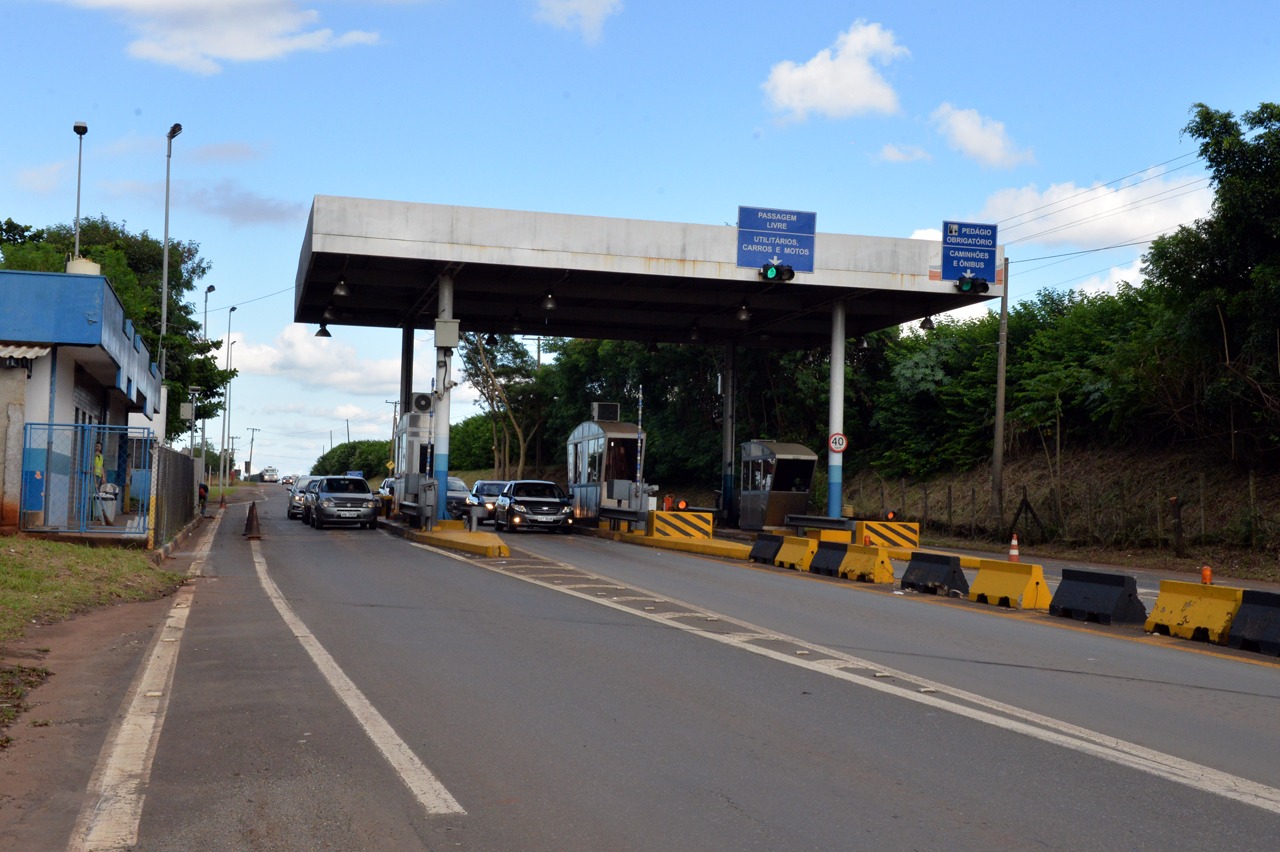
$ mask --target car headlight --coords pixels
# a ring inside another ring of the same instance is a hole
[[[332,498],[325,498],[320,501],[320,505],[325,508],[334,508],[335,504]]]
[[[493,511],[496,505],[492,502],[485,502],[485,506],[488,511]]]
[[[370,499],[365,502],[365,508],[372,508],[376,509],[378,506],[378,501],[374,499]]]
[[[527,513],[528,511],[524,504],[512,503],[511,508],[516,511],[524,513]]]

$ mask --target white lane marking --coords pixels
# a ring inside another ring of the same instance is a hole
[[[720,634],[678,621],[661,614],[648,613],[560,585],[553,585],[460,555],[419,544],[413,545],[497,573],[669,626],[720,643],[910,701],[1093,756],[1173,782],[1280,814],[1280,789],[1272,787],[1027,710],[886,667],[874,662],[761,628],[735,618],[670,598],[664,600],[709,616],[730,620],[758,633]],[[812,660],[752,643],[766,637],[820,652],[850,665],[877,671],[876,677],[905,681],[907,686],[832,667],[828,662]],[[648,591],[633,585],[628,587],[647,595]]]
[[[147,661],[132,685],[127,700],[127,708],[109,733],[87,788],[86,801],[78,816],[67,848],[76,852],[127,847],[136,844],[145,793],[158,741],[163,725],[183,633],[195,594],[195,586],[184,586],[178,590],[164,626],[152,644]],[[187,576],[199,576],[221,520],[220,512],[201,539]]]
[[[67,849],[77,851],[127,848],[136,845],[146,787],[168,704],[180,643],[166,640],[181,637],[195,592],[194,587],[183,587],[177,593],[163,630],[158,633],[141,676],[135,684],[127,709],[108,739],[90,782],[86,804],[79,815]]]
[[[269,576],[259,541],[252,540],[251,545],[256,571],[261,585],[278,612],[310,656],[323,676],[375,745],[426,811],[430,814],[466,814],[464,809],[373,706],[324,648],[292,609],[288,602]]]

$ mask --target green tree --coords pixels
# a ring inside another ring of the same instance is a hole
[[[1197,103],[1183,132],[1200,141],[1200,155],[1207,161],[1215,190],[1212,215],[1154,241],[1144,261],[1147,284],[1164,309],[1155,331],[1167,344],[1159,353],[1162,374],[1168,377],[1159,409],[1183,438],[1208,439],[1224,445],[1232,460],[1275,467],[1280,456],[1280,104],[1265,103],[1237,119],[1232,114]]]

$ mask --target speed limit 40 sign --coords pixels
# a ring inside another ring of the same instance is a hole
[[[828,445],[830,450],[836,453],[841,453],[847,448],[847,439],[845,435],[837,432],[832,434],[829,439]]]

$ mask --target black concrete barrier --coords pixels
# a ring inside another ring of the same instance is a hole
[[[773,565],[774,560],[782,546],[784,536],[762,533],[757,535],[748,558],[749,562]]]
[[[967,597],[969,590],[968,581],[960,567],[960,557],[920,552],[913,552],[910,560],[901,580],[901,588],[946,595],[956,592]]]
[[[1253,651],[1275,656],[1280,655],[1280,593],[1244,589],[1240,608],[1234,616],[1227,640],[1228,647],[1240,650]]]
[[[828,541],[819,541],[816,551],[810,563],[810,572],[821,575],[832,577],[840,577],[839,569],[848,551],[849,544],[844,542]]]
[[[1132,576],[1063,568],[1061,581],[1049,605],[1049,614],[1108,625],[1115,624],[1145,623],[1147,616],[1146,607],[1137,596],[1136,579]]]

